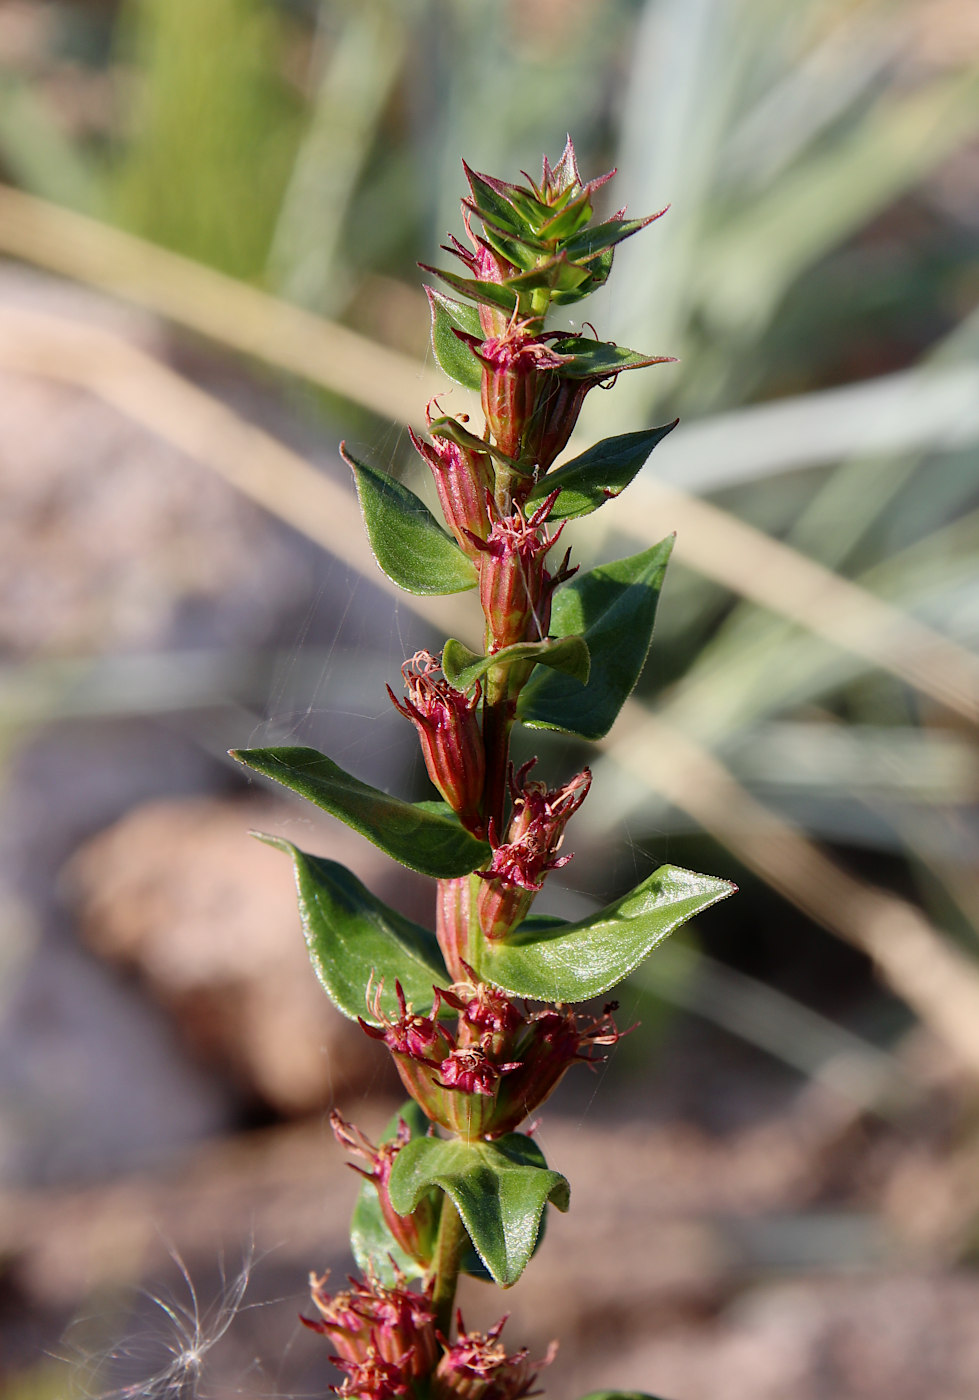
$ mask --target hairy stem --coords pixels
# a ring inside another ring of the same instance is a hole
[[[454,1203],[448,1195],[444,1194],[438,1234],[433,1265],[433,1276],[434,1280],[432,1301],[435,1312],[435,1326],[446,1337],[450,1336],[453,1311],[466,1233]]]
[[[515,715],[515,702],[510,698],[507,667],[492,668],[487,675],[484,709],[483,734],[486,756],[486,778],[484,799],[487,824],[492,820],[495,825],[495,837],[498,842],[504,840],[508,760],[510,735]]]

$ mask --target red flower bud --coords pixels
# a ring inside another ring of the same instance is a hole
[[[483,881],[477,899],[477,909],[482,932],[489,939],[504,939],[525,917],[548,872],[566,864],[572,856],[557,856],[567,822],[584,800],[591,782],[591,771],[586,768],[561,788],[550,792],[543,783],[526,779],[535,760],[531,760],[510,780],[513,810],[506,842],[495,847],[489,871],[479,873]]]
[[[445,250],[453,253],[462,261],[474,278],[480,281],[502,284],[518,273],[518,269],[490,246],[483,238],[473,232],[471,225],[471,210],[463,200],[462,212],[466,230],[474,251],[470,251],[451,234],[450,245],[442,245]],[[478,310],[481,327],[485,336],[501,335],[505,329],[509,318],[505,310],[480,304]]]
[[[473,337],[463,336],[483,366],[481,393],[483,412],[495,443],[501,452],[517,461],[537,464],[536,435],[527,431],[538,415],[538,401],[563,361],[540,339],[529,333],[526,323],[512,319],[503,334],[478,342]]]
[[[421,651],[403,664],[402,672],[408,695],[406,704],[399,702],[388,686],[388,694],[398,711],[412,721],[418,732],[428,773],[432,781],[466,827],[475,834],[482,835],[483,823],[479,808],[485,781],[485,754],[481,729],[475,712],[482,692],[478,682],[471,698],[454,688],[440,675],[439,661],[427,651]]]
[[[413,445],[431,469],[445,520],[456,539],[467,553],[472,554],[474,549],[470,536],[485,537],[489,529],[486,495],[493,483],[493,475],[488,456],[463,447],[444,437],[435,437],[431,443],[423,442],[409,427],[409,435]],[[431,402],[426,409],[426,421],[432,425]]]
[[[503,334],[482,340],[457,330],[458,337],[467,343],[482,367],[481,393],[483,412],[497,448],[525,469],[534,468],[537,479],[546,472],[567,444],[577,422],[585,396],[596,384],[615,378],[615,374],[586,375],[561,373],[573,356],[555,351],[546,342],[553,339],[572,339],[564,332],[533,333],[530,322],[517,320],[515,316],[510,319]],[[526,490],[530,489],[532,478],[528,475]]]
[[[457,879],[442,879],[437,882],[436,909],[436,936],[448,970],[454,981],[465,980],[467,961],[471,956],[470,944],[471,892],[470,878],[465,876]]]
[[[480,552],[480,599],[486,621],[489,640],[488,651],[493,652],[518,642],[546,638],[550,620],[550,602],[554,586],[569,575],[564,568],[553,579],[547,572],[543,560],[561,535],[565,521],[549,539],[540,530],[558,495],[556,491],[549,495],[528,519],[519,508],[514,515],[495,520],[485,541],[470,537]]]
[[[406,1253],[427,1268],[434,1254],[438,1222],[438,1215],[429,1197],[423,1198],[417,1209],[408,1215],[401,1215],[393,1209],[389,1194],[389,1183],[392,1166],[399,1151],[410,1140],[410,1132],[403,1120],[399,1120],[399,1129],[394,1139],[376,1146],[358,1129],[334,1110],[330,1115],[331,1126],[340,1145],[366,1161],[368,1169],[349,1163],[351,1167],[374,1185],[385,1222],[392,1235]]]

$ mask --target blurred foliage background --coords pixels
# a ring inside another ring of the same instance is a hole
[[[618,166],[612,198],[638,215],[670,204],[669,214],[617,253],[615,276],[587,310],[603,337],[679,360],[591,396],[581,422],[583,440],[682,416],[635,486],[575,538],[579,561],[631,552],[676,528],[679,540],[648,669],[620,729],[594,757],[597,784],[580,818],[561,912],[586,907],[666,858],[738,879],[744,890],[685,941],[657,952],[626,997],[646,1024],[619,1057],[624,1099],[654,1048],[691,1046],[700,1025],[754,1046],[862,1114],[897,1117],[906,1127],[938,1078],[955,1084],[934,1157],[974,1164],[979,1037],[979,879],[977,875],[979,544],[979,11],[966,0],[128,0],[7,0],[0,12],[0,250],[9,260],[0,292],[0,365],[12,387],[41,383],[95,399],[286,524],[261,546],[191,482],[185,507],[132,488],[170,551],[160,577],[99,565],[99,528],[83,503],[101,490],[126,502],[121,478],[97,488],[99,435],[68,429],[75,462],[46,495],[27,485],[32,448],[52,428],[46,401],[4,424],[6,531],[29,542],[7,550],[0,708],[9,813],[21,837],[4,848],[7,1048],[20,1063],[47,1045],[22,1000],[52,940],[71,938],[80,915],[49,889],[87,840],[154,797],[242,796],[220,756],[232,742],[299,735],[382,782],[381,759],[420,782],[418,759],[383,709],[383,680],[458,609],[401,602],[388,625],[331,445],[345,433],[420,481],[402,430],[438,386],[427,347],[427,311],[416,267],[459,225],[460,161],[505,176],[558,153],[570,128],[584,174]],[[58,1126],[43,1056],[4,1079],[0,1145],[12,1189],[132,1166],[125,1150],[48,1159]],[[229,1106],[174,1117],[170,1146],[289,1111],[260,1078]],[[35,870],[38,900],[15,866],[75,777],[88,805]],[[970,1258],[979,1203],[975,1174],[952,1210],[934,1207],[944,1259]],[[42,529],[68,501],[88,554],[74,571]],[[83,622],[51,621],[46,568],[70,586],[86,597]],[[146,777],[91,805],[86,762],[104,774],[132,764]],[[724,1079],[683,1099],[685,1111],[725,1124]],[[153,757],[169,745],[207,759],[155,785]],[[39,768],[51,790],[24,825],[25,793]],[[545,760],[557,766],[583,757],[545,736]],[[119,595],[135,586],[138,620],[119,622]],[[196,501],[201,515],[192,539],[173,542]],[[89,891],[88,927],[113,900]],[[148,1135],[144,1160],[165,1160],[166,1145]],[[149,537],[122,521],[137,557]]]

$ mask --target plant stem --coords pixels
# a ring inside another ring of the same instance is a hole
[[[514,721],[515,706],[509,695],[508,675],[505,667],[491,669],[487,675],[483,730],[486,760],[485,810],[487,825],[491,819],[495,824],[496,841],[503,841],[505,829],[504,824],[510,732]]]
[[[450,1335],[453,1311],[464,1244],[466,1236],[463,1225],[453,1201],[448,1194],[444,1194],[433,1266],[434,1285],[432,1299],[435,1315],[435,1326],[447,1339]]]

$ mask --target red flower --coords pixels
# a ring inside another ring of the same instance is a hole
[[[413,445],[431,469],[445,519],[456,539],[467,553],[473,554],[472,534],[484,539],[489,529],[485,494],[493,485],[493,475],[488,456],[461,446],[445,437],[436,436],[431,443],[424,442],[409,427],[409,435]],[[432,425],[431,402],[426,409],[426,421]]]
[[[420,651],[403,664],[402,673],[408,696],[406,703],[400,703],[388,686],[388,693],[395,707],[414,724],[419,735],[426,767],[431,780],[468,830],[482,836],[483,823],[479,808],[484,786],[486,762],[482,734],[476,712],[481,693],[478,681],[471,699],[454,688],[441,676],[439,661],[427,651]]]
[[[545,1357],[539,1361],[531,1362],[526,1347],[509,1356],[499,1339],[507,1318],[502,1319],[486,1333],[466,1333],[461,1313],[457,1314],[458,1340],[450,1346],[442,1339],[445,1351],[436,1368],[433,1383],[433,1400],[518,1400],[530,1394],[539,1368],[552,1362],[557,1351],[556,1343],[552,1343]]]
[[[483,934],[490,939],[504,939],[526,915],[548,872],[564,865],[571,859],[571,855],[557,856],[567,822],[584,800],[591,783],[591,771],[586,768],[561,788],[549,791],[543,783],[526,780],[535,760],[530,760],[510,779],[513,809],[506,842],[495,846],[489,871],[479,872],[483,881],[477,899],[477,909]]]
[[[430,1264],[434,1251],[438,1220],[430,1198],[425,1197],[410,1215],[401,1215],[395,1211],[390,1199],[388,1185],[393,1164],[398,1153],[411,1137],[404,1120],[399,1120],[399,1128],[394,1140],[376,1146],[358,1129],[334,1110],[330,1115],[330,1123],[338,1142],[345,1148],[368,1162],[367,1170],[350,1162],[351,1167],[374,1185],[385,1222],[392,1235],[407,1254],[426,1267]]]
[[[435,1315],[428,1294],[413,1293],[402,1285],[387,1290],[373,1277],[365,1284],[350,1279],[350,1288],[332,1296],[326,1292],[327,1275],[310,1277],[312,1299],[321,1317],[302,1320],[310,1329],[328,1337],[336,1350],[331,1360],[348,1374],[343,1386],[333,1388],[339,1396],[368,1400],[387,1400],[414,1394],[413,1382],[429,1378],[438,1358],[438,1343],[434,1327]]]

